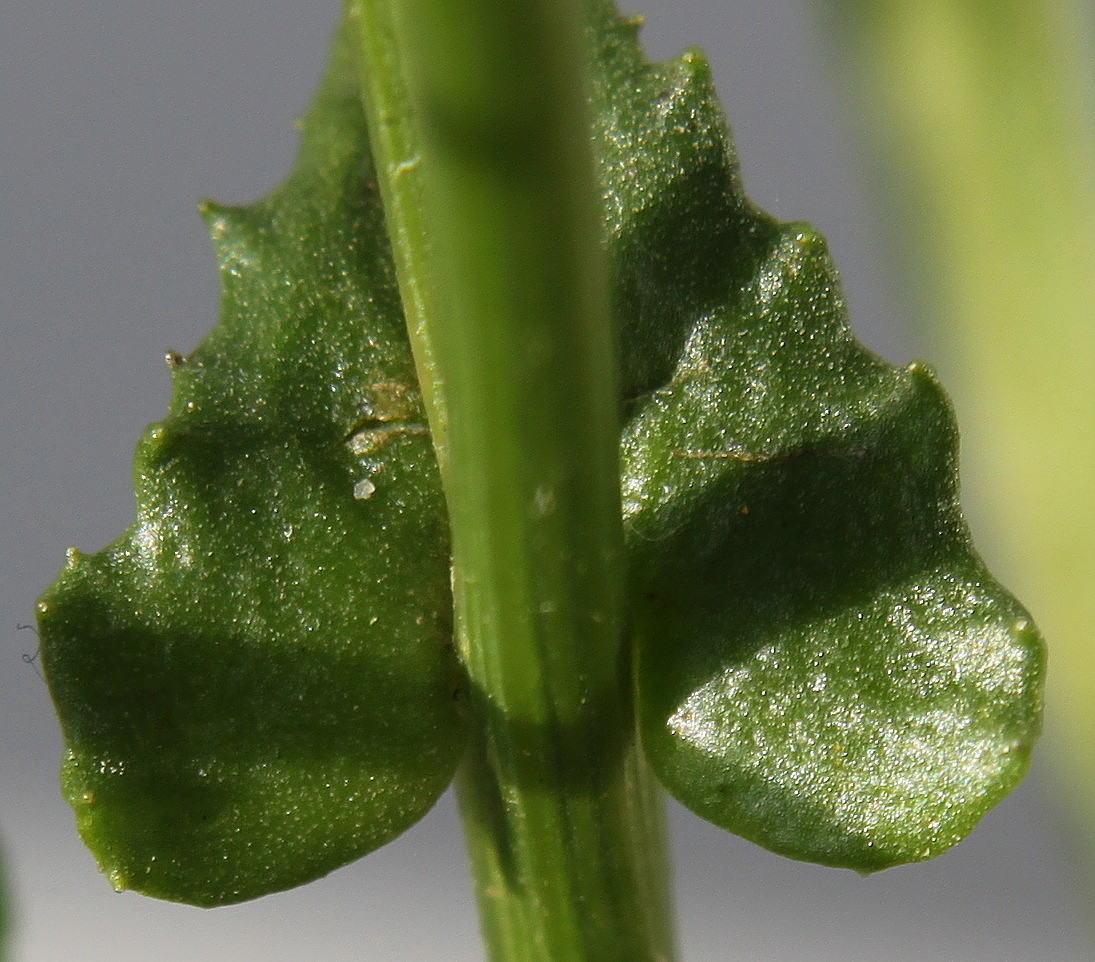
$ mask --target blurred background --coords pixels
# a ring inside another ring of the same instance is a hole
[[[209,244],[194,208],[200,197],[244,203],[271,189],[289,169],[296,148],[292,120],[306,105],[323,63],[338,0],[307,11],[286,0],[190,0],[166,5],[124,0],[42,0],[5,6],[0,21],[0,691],[0,840],[10,923],[10,962],[121,962],[405,960],[471,962],[482,957],[455,809],[447,795],[427,819],[391,845],[311,886],[237,907],[204,911],[113,893],[78,840],[56,784],[61,742],[35,659],[34,600],[55,575],[70,544],[92,552],[117,536],[133,517],[129,463],[139,430],[164,412],[170,386],[163,352],[190,350],[216,319],[217,279]],[[971,457],[1001,441],[993,420],[1013,413],[1011,402],[979,400],[967,342],[952,336],[959,306],[918,235],[931,237],[942,216],[900,165],[918,161],[899,138],[872,140],[873,118],[901,55],[882,46],[883,28],[850,2],[827,5],[791,0],[647,0],[644,39],[651,57],[670,57],[689,45],[705,48],[733,127],[750,197],[780,218],[810,220],[826,234],[842,273],[854,326],[862,339],[890,361],[932,360],[953,392]],[[1030,777],[964,843],[935,861],[870,877],[794,863],[763,851],[671,807],[682,958],[689,962],[786,959],[981,962],[1082,962],[1094,958],[1091,831],[1080,807],[1082,764],[1092,769],[1095,734],[1071,705],[1095,704],[1095,668],[1067,655],[1060,667],[1071,686],[1050,709],[1057,741],[1035,757]],[[1022,539],[999,525],[990,482],[1020,460],[1039,461],[1043,450],[1019,447],[993,469],[974,462],[971,510],[982,548],[1047,629],[1060,624],[1023,561]],[[1045,370],[1030,372],[1023,389],[1060,405],[1042,429],[1067,436],[1095,412],[1090,350],[1074,342],[1078,389],[1063,399]],[[1091,248],[1095,221],[1081,205],[1066,222],[1050,221],[1046,260],[1076,273],[1067,257]],[[1063,116],[1095,118],[1095,68],[1089,58],[1082,83],[1061,107]],[[1061,0],[1063,34],[1095,51],[1094,32]],[[1090,455],[1065,469],[1068,498],[1090,491]],[[999,73],[1001,90],[1023,79],[1021,50]],[[1026,222],[990,223],[987,234],[1037,232]],[[1048,217],[1058,201],[1035,184],[1033,205]],[[1086,626],[1078,606],[1063,633]],[[1061,558],[1074,575],[1084,552]],[[1091,300],[1077,328],[1095,320]],[[1026,501],[1016,511],[1043,517]],[[998,305],[1000,328],[1011,314]]]

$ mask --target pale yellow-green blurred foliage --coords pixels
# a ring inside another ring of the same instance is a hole
[[[964,488],[976,538],[997,573],[1033,612],[1051,647],[1044,751],[1056,766],[1063,797],[1076,814],[1075,831],[1086,834],[1095,865],[1095,653],[1091,626],[1095,597],[1095,326],[1095,9],[1073,0],[838,0],[840,39],[849,39],[850,90],[881,150],[888,186],[900,195],[894,233],[917,271],[907,282],[928,309],[932,354],[958,408],[963,440]]]

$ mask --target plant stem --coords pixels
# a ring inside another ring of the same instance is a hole
[[[359,42],[364,104],[368,117],[370,139],[385,204],[385,214],[400,287],[402,305],[431,430],[433,444],[443,476],[447,475],[447,410],[441,392],[428,318],[441,316],[437,285],[429,281],[430,234],[426,220],[427,210],[422,194],[420,139],[415,126],[404,69],[404,53],[397,40],[393,0],[346,0],[345,13]]]
[[[672,953],[660,797],[635,744],[629,649],[623,642],[622,590],[624,561],[619,496],[616,366],[587,117],[579,3],[566,0],[431,0],[350,0],[363,47],[365,96],[415,349],[441,461],[452,530],[458,644],[468,673],[472,743],[458,783],[486,939],[494,959],[546,962],[670,959]]]

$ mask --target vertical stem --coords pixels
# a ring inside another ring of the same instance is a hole
[[[443,477],[447,475],[447,408],[443,398],[428,319],[441,315],[437,285],[430,282],[430,234],[422,191],[420,140],[411,107],[402,48],[397,40],[393,0],[345,0],[345,14],[359,40],[364,105],[368,118],[370,139],[385,204],[385,214],[399,281],[403,310],[430,425],[433,442]]]
[[[439,448],[453,536],[455,601],[460,649],[467,669],[475,736],[458,784],[486,939],[496,960],[628,962],[671,958],[671,943],[660,797],[635,745],[628,648],[624,645],[621,603],[624,562],[618,486],[618,401],[607,286],[594,184],[578,0],[350,0],[363,47],[365,96],[403,289],[429,293],[407,302],[412,330],[425,393],[439,410],[429,412]]]

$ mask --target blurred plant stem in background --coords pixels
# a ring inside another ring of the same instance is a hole
[[[1095,10],[1077,0],[835,0],[840,22],[835,37],[846,43],[854,94],[880,147],[891,188],[901,197],[896,236],[917,269],[908,282],[927,314],[943,380],[956,402],[964,449],[964,481],[976,532],[994,531],[982,546],[999,575],[1027,602],[1051,646],[1046,730],[1062,786],[1095,857],[1095,642],[1091,631],[1095,576],[1095,35]]]

